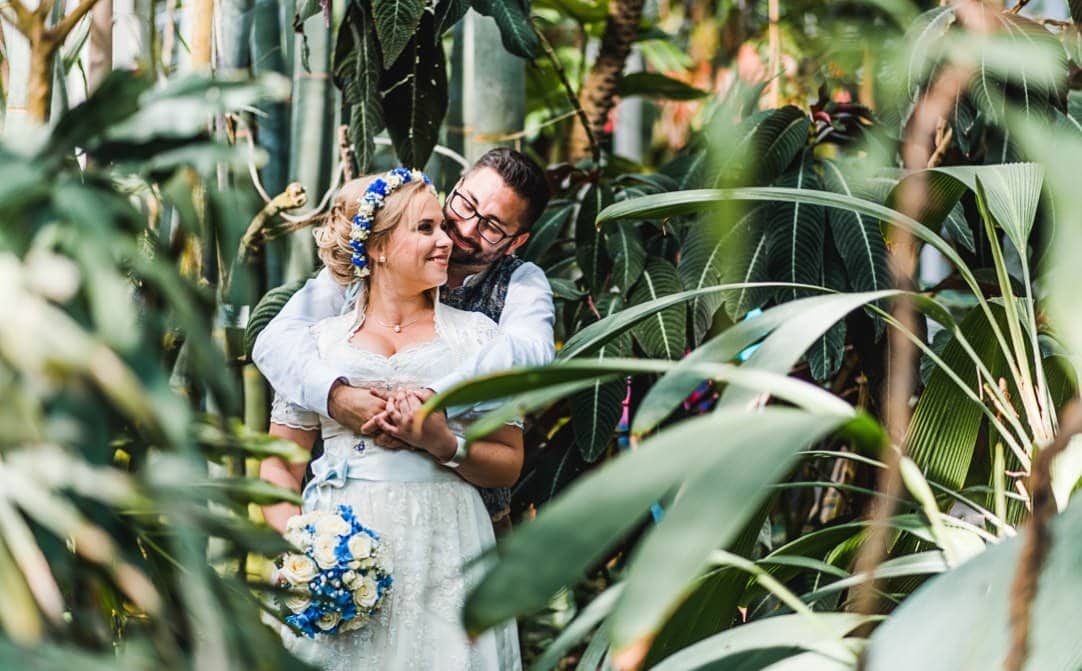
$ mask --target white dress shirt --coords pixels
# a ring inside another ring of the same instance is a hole
[[[300,289],[257,337],[253,350],[253,361],[278,394],[291,403],[326,416],[330,389],[343,373],[321,360],[310,327],[322,319],[338,315],[354,306],[346,302],[346,288],[334,281],[328,270],[324,269]],[[510,277],[504,308],[498,323],[498,334],[488,347],[465,360],[463,364],[430,386],[435,392],[442,392],[473,377],[515,368],[543,365],[553,360],[555,353],[553,328],[555,315],[551,289],[545,274],[538,266],[527,262],[516,269]],[[475,275],[465,279],[468,284]]]

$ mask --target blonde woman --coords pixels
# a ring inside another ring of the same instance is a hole
[[[303,491],[304,510],[336,510],[339,504],[351,505],[358,519],[379,533],[391,553],[394,583],[386,604],[364,628],[330,638],[302,639],[283,631],[287,646],[301,658],[324,669],[520,669],[515,625],[508,622],[470,643],[460,623],[466,588],[464,565],[494,543],[492,527],[477,487],[508,487],[521,473],[523,454],[521,428],[509,424],[471,445],[467,459],[461,435],[468,413],[449,423],[444,413],[434,414],[419,426],[409,420],[418,400],[411,390],[423,388],[478,352],[496,335],[497,325],[484,315],[448,307],[438,302],[437,288],[445,283],[452,245],[441,208],[427,180],[419,172],[400,169],[382,175],[354,180],[343,186],[317,238],[321,259],[338,283],[359,286],[355,311],[319,321],[311,327],[321,360],[339,369],[350,385],[376,390],[387,402],[379,427],[399,439],[405,448],[382,447],[334,421],[275,397],[270,432],[310,449],[319,434],[324,438],[324,454],[312,463],[313,479]],[[299,491],[304,467],[269,458],[261,466],[261,478]],[[263,509],[268,523],[282,533],[288,518],[301,512],[295,505],[281,504]]]

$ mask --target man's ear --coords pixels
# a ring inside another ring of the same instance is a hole
[[[518,235],[505,251],[505,255],[509,256],[515,252],[519,248],[526,243],[530,236],[529,232]]]

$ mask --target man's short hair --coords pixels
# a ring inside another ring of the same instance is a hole
[[[527,232],[544,210],[550,198],[550,188],[544,172],[534,161],[521,152],[506,147],[497,147],[483,154],[466,174],[483,167],[493,169],[516,194],[526,202],[526,208],[523,219],[520,223],[519,232]]]

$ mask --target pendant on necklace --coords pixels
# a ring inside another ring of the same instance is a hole
[[[401,325],[396,325],[398,324],[394,325],[393,329],[395,333],[400,333],[401,331]]]

